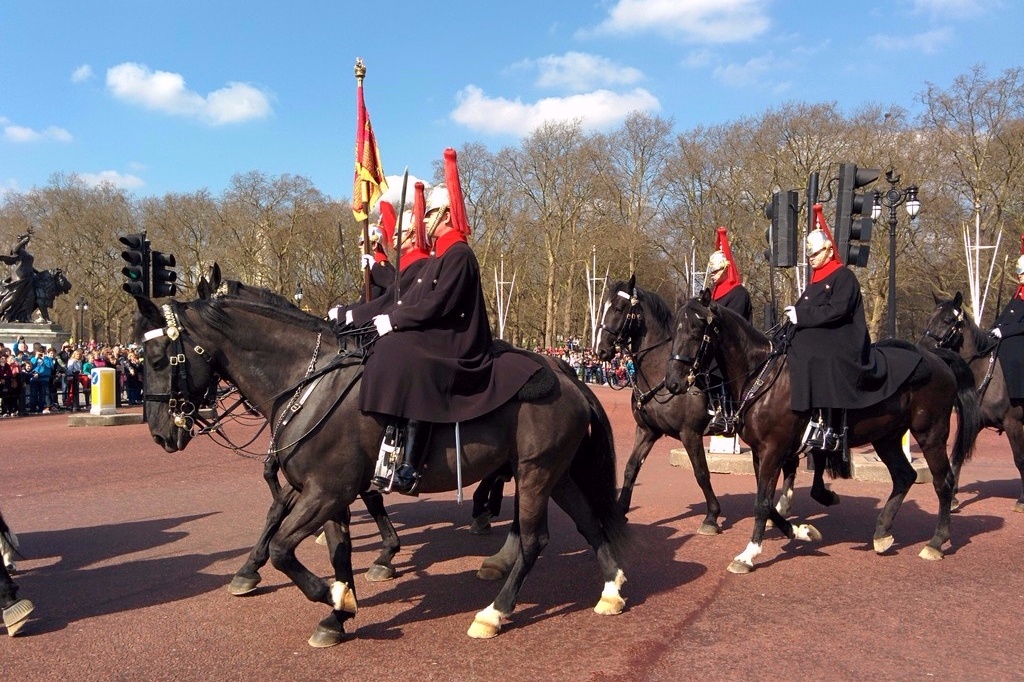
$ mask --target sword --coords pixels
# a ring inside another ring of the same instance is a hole
[[[398,303],[400,299],[400,275],[401,271],[400,266],[403,237],[402,223],[403,219],[408,179],[408,166],[406,166],[403,175],[400,203],[400,207],[396,222],[396,233],[398,237],[397,242],[395,262],[395,302]]]

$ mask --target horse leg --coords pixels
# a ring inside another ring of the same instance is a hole
[[[376,490],[368,490],[360,493],[360,497],[365,505],[367,510],[376,523],[382,542],[381,552],[364,574],[369,582],[381,582],[393,579],[397,573],[392,561],[400,549],[400,540],[384,506],[382,493]],[[328,533],[328,543],[332,539]]]
[[[599,520],[577,484],[568,475],[563,477],[552,493],[552,498],[576,524],[577,529],[595,551],[601,571],[604,586],[601,597],[593,611],[601,615],[616,615],[622,612],[626,602],[620,595],[619,590],[626,579],[613,552],[609,541]]]
[[[294,501],[295,491],[289,485],[288,492],[282,492],[278,485],[279,493],[275,496],[274,501],[268,511],[265,526],[261,534],[242,567],[236,572],[228,587],[229,593],[235,596],[241,596],[254,592],[261,581],[259,569],[266,564],[269,558],[269,547],[272,536],[276,533]]]
[[[331,585],[332,612],[320,622],[308,642],[313,648],[324,648],[339,644],[345,637],[344,624],[346,620],[353,618],[358,609],[351,557],[350,510],[345,508],[338,519],[326,522],[324,528],[330,550],[330,557],[336,580]]]
[[[308,485],[301,493],[270,542],[270,560],[273,566],[289,577],[308,600],[332,606],[332,616],[320,624],[310,641],[311,645],[323,646],[324,637],[323,630],[343,634],[343,622],[354,617],[357,608],[351,571],[345,572],[343,562],[350,561],[351,545],[347,539],[349,515],[348,506],[341,503],[338,495],[327,496]],[[332,559],[336,572],[336,580],[330,584],[310,571],[295,555],[295,549],[301,541],[308,537],[327,521],[336,521],[337,525],[328,527],[331,534],[338,530],[337,546],[331,550]]]
[[[500,473],[495,473],[481,480],[473,494],[472,523],[470,529],[471,534],[484,535],[491,533],[491,518],[496,517],[500,509],[501,499],[504,483]],[[497,502],[493,499],[497,494]]]
[[[904,455],[900,436],[890,436],[872,443],[876,452],[887,468],[892,480],[892,490],[877,519],[873,539],[873,545],[875,553],[882,554],[892,546],[894,541],[891,531],[893,521],[908,491],[916,480],[916,473]]]
[[[791,512],[794,493],[795,480],[799,464],[799,457],[795,455],[791,455],[784,460],[782,468],[783,478],[782,488],[778,502],[775,507],[776,510],[780,515],[785,516]]]
[[[623,485],[620,491],[618,502],[623,514],[628,513],[630,507],[633,490],[641,468],[654,443],[659,439],[661,434],[656,434],[645,426],[637,425],[635,432],[634,444],[629,458],[625,467]]]
[[[8,635],[12,637],[20,630],[35,607],[28,599],[17,599],[18,588],[5,567],[0,565],[0,611]]]
[[[812,487],[810,493],[810,497],[824,506],[832,506],[839,503],[839,499],[838,495],[828,488],[824,480],[824,475],[826,468],[826,462],[829,455],[825,452],[812,448],[811,453],[814,469]]]
[[[535,490],[543,488],[543,480],[532,480],[534,476],[523,476],[520,466],[520,477],[517,481],[517,499],[515,525],[519,531],[519,552],[502,588],[493,602],[483,610],[477,613],[467,633],[472,638],[491,638],[498,634],[502,625],[515,608],[522,584],[543,548],[548,543],[547,511],[548,495],[534,493],[523,496],[522,489]]]
[[[476,574],[479,579],[492,581],[505,579],[521,552],[518,516],[518,484],[514,503],[515,507],[509,532],[504,543],[497,553],[484,559]]]
[[[706,515],[697,531],[698,535],[715,535],[721,532],[718,521],[721,511],[720,503],[712,488],[711,477],[703,442],[703,429],[697,430],[684,424],[680,432],[679,437],[684,446],[691,464],[695,479],[704,494],[706,505]],[[705,422],[703,413],[701,413],[701,424]],[[648,452],[654,442],[647,445]]]
[[[729,572],[740,574],[751,573],[754,569],[754,560],[762,551],[764,533],[769,520],[790,539],[799,539],[807,541],[819,541],[822,536],[816,528],[809,524],[794,525],[784,518],[772,504],[780,475],[779,453],[769,453],[759,458],[757,473],[757,490],[754,513],[754,526],[751,539],[744,551],[735,557],[727,568]]]
[[[1022,407],[1012,406],[1007,412],[1014,414],[1004,419],[1004,428],[1012,451],[1014,462],[1020,474],[1022,482],[1022,491],[1011,511],[1024,513],[1024,425],[1021,420]]]
[[[952,501],[956,484],[955,479],[946,450],[946,438],[949,429],[937,428],[943,436],[926,439],[926,443],[921,443],[922,451],[932,476],[933,487],[939,502],[938,521],[935,533],[932,538],[919,553],[920,557],[927,560],[937,560],[943,558],[943,546],[951,537],[950,529]],[[912,480],[916,481],[916,471]]]

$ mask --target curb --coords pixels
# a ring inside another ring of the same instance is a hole
[[[123,413],[102,415],[86,414],[73,414],[68,417],[68,427],[95,426],[108,426],[131,425],[143,423],[143,417],[141,413]]]
[[[874,450],[869,447],[851,450],[851,471],[853,479],[871,482],[892,483],[888,470],[878,457]],[[705,452],[710,473],[754,475],[750,449],[744,446],[739,454]],[[917,474],[916,483],[932,482],[932,477],[925,461],[920,456],[911,458],[911,464]],[[670,465],[693,470],[685,448],[677,448],[670,451]],[[805,462],[803,469],[809,470]]]

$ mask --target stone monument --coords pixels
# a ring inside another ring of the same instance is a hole
[[[70,338],[69,334],[49,319],[49,310],[57,296],[68,293],[71,289],[71,285],[60,268],[40,271],[34,267],[34,257],[27,249],[32,237],[30,232],[19,236],[7,255],[0,252],[0,263],[11,266],[11,274],[0,283],[0,340],[9,347],[23,338],[30,348],[34,342],[58,348]]]

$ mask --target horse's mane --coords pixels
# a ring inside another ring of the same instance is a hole
[[[741,342],[745,353],[749,355],[751,351],[769,349],[773,346],[769,337],[744,317],[738,313],[725,306],[712,302],[708,308],[719,317],[726,320],[730,326],[738,328],[742,334],[733,336]],[[690,302],[704,307],[698,298],[693,298]]]
[[[221,285],[229,296],[243,296],[243,292],[256,297],[258,301],[271,305],[294,309],[298,309],[293,302],[289,300],[284,296],[265,288],[247,285],[238,280],[224,280]]]
[[[198,299],[187,304],[189,310],[193,312],[204,322],[214,328],[224,330],[229,329],[232,325],[226,310],[236,308],[247,311],[268,319],[316,332],[335,332],[330,322],[304,312],[292,305],[282,306],[277,302],[256,301],[239,298],[223,298],[221,299]]]

